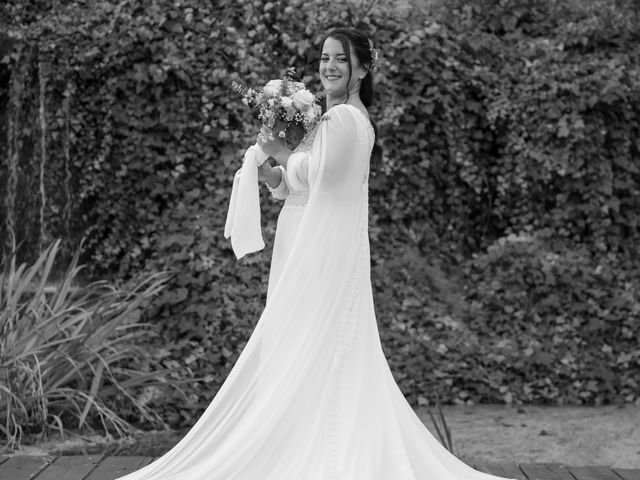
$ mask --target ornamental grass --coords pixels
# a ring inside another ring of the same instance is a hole
[[[56,241],[40,255],[34,263],[16,265],[15,256],[4,261],[0,273],[0,432],[10,450],[17,448],[25,434],[44,436],[57,430],[63,437],[67,430],[101,430],[108,436],[122,437],[136,432],[132,419],[161,423],[160,419],[145,403],[145,389],[172,386],[165,378],[166,370],[161,370],[140,346],[142,340],[153,334],[148,324],[139,322],[146,301],[161,291],[168,277],[164,273],[150,275],[128,292],[102,281],[80,286],[78,276],[81,270],[77,252],[65,271],[54,280],[54,269],[61,242]]]

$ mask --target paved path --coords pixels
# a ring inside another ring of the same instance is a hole
[[[0,456],[0,480],[111,480],[137,469],[151,462],[154,457],[130,456],[96,456]],[[524,480],[640,480],[640,469],[613,468],[602,466],[575,467],[558,464],[526,463],[521,464],[511,463],[486,463],[473,465],[477,469],[503,477]]]

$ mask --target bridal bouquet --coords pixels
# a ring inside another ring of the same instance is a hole
[[[242,96],[242,101],[251,108],[266,127],[277,136],[285,139],[292,149],[299,144],[305,134],[309,132],[320,118],[322,113],[320,107],[316,102],[316,96],[305,88],[304,84],[293,80],[294,69],[290,68],[282,79],[273,79],[260,89],[247,88],[237,82],[233,82],[233,89]]]

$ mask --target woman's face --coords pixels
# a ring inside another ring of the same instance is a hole
[[[328,95],[334,98],[338,98],[345,97],[349,91],[352,95],[359,88],[360,76],[364,76],[367,72],[360,64],[356,56],[353,52],[353,48],[349,45],[350,50],[351,66],[349,64],[347,53],[339,40],[329,37],[324,43],[320,60],[319,71],[321,82]],[[351,69],[351,78],[349,81],[349,75]]]

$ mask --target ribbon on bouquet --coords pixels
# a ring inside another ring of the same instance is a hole
[[[224,236],[231,239],[231,246],[238,260],[245,255],[263,249],[265,245],[262,235],[260,220],[261,216],[259,200],[258,167],[264,163],[268,157],[258,144],[254,144],[245,151],[242,167],[235,174],[225,226]]]

